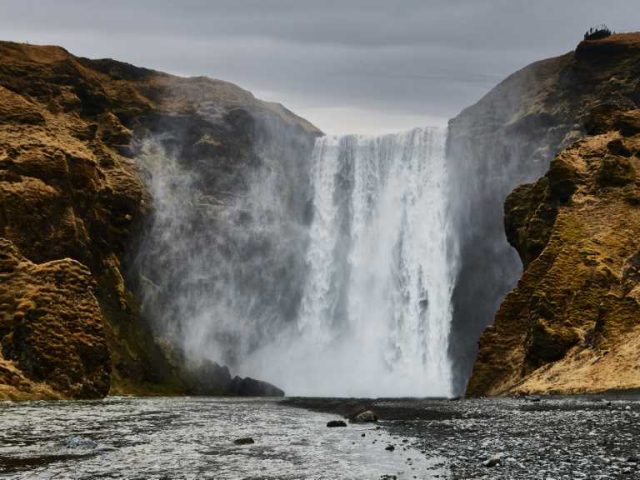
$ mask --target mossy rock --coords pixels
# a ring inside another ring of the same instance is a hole
[[[557,325],[553,325],[543,319],[538,319],[534,324],[530,333],[526,357],[528,363],[535,368],[550,362],[559,360],[564,357],[569,349],[570,349],[580,341],[580,337],[573,328]]]
[[[606,187],[614,187],[623,186],[635,181],[636,173],[629,159],[621,156],[605,156],[603,159],[599,169],[597,178],[599,186]]]
[[[634,111],[625,112],[617,116],[614,123],[615,128],[620,131],[621,134],[626,137],[632,136],[640,133],[640,114],[638,114],[638,110],[632,110]]]
[[[560,157],[556,157],[551,163],[547,176],[549,183],[549,187],[552,199],[561,203],[566,203],[577,189],[577,186],[580,181],[580,176],[574,165],[571,164]]]

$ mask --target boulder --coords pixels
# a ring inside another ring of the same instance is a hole
[[[253,444],[256,442],[250,437],[242,437],[244,438],[239,438],[234,440],[234,444],[239,445],[246,445]]]
[[[493,467],[501,464],[503,455],[501,454],[495,454],[497,455],[493,455],[486,460],[484,461],[482,465],[486,467]]]
[[[196,366],[191,366],[183,372],[183,376],[186,380],[188,387],[189,393],[200,395],[227,395],[261,397],[282,397],[285,395],[284,391],[275,386],[270,383],[248,377],[242,378],[238,376],[232,377],[228,367],[209,360],[205,360]]]
[[[286,393],[277,387],[265,381],[257,380],[249,377],[243,378],[237,376],[231,381],[230,391],[239,396],[253,396],[276,397],[283,397]]]
[[[364,423],[375,422],[379,421],[377,416],[373,411],[369,410],[366,410],[359,413],[352,418],[352,422],[357,423]]]

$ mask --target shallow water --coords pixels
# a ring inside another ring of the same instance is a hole
[[[394,475],[399,479],[446,478],[440,459],[426,457],[417,450],[402,444],[375,425],[350,425],[346,428],[327,428],[326,423],[337,416],[284,406],[275,401],[258,399],[170,398],[124,398],[115,397],[98,401],[0,403],[0,475],[4,478],[148,478],[271,479],[378,479]],[[256,444],[239,446],[232,441],[242,437],[252,437]],[[386,451],[385,446],[396,443],[396,451]]]

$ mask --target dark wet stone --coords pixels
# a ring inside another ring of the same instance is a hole
[[[257,396],[280,397],[284,396],[285,392],[279,388],[267,382],[250,378],[251,377],[242,378],[235,376],[231,382],[230,390],[234,393],[240,396]]]
[[[387,445],[389,446],[385,447],[385,450],[389,451],[393,451],[395,450],[395,446],[393,445]]]
[[[344,421],[340,420],[332,420],[327,423],[327,427],[333,428],[336,427],[346,427],[347,425]]]
[[[246,445],[253,444],[255,443],[252,437],[245,437],[243,438],[239,438],[234,440],[234,444],[239,445]]]

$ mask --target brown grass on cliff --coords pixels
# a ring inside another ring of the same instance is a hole
[[[468,394],[577,393],[636,388],[640,387],[640,278],[638,272],[640,259],[640,109],[617,115],[611,122],[619,129],[581,140],[558,155],[548,174],[534,185],[518,188],[506,202],[506,223],[510,242],[518,249],[526,268],[518,286],[505,299],[497,315],[495,325],[486,330],[481,339],[479,355],[468,388]]]
[[[20,260],[21,267],[4,273],[6,281],[0,283],[0,297],[8,300],[1,306],[3,327],[0,331],[0,396],[88,396],[101,397],[111,388],[118,393],[151,391],[182,392],[184,387],[140,314],[140,309],[123,272],[126,253],[151,208],[149,195],[141,180],[135,158],[136,139],[175,127],[195,144],[186,146],[204,157],[231,163],[235,153],[249,141],[228,126],[232,122],[250,122],[254,116],[264,116],[312,137],[320,133],[314,126],[277,104],[259,101],[249,92],[227,82],[204,78],[182,78],[108,59],[92,60],[75,57],[61,47],[0,42],[0,243]],[[50,277],[53,268],[63,271],[63,280],[51,286]],[[9,300],[22,298],[30,300],[23,305]],[[19,309],[34,304],[28,315]],[[29,336],[17,342],[17,331]],[[213,141],[197,143],[204,137]],[[78,305],[70,303],[78,295]]]
[[[21,256],[13,244],[0,238],[0,342],[2,349],[0,356],[0,393],[13,397],[30,396],[38,397],[44,394],[49,397],[64,396],[80,398],[92,398],[106,395],[110,385],[110,365],[109,352],[105,339],[102,316],[93,289],[93,281],[87,268],[78,262],[69,259],[57,260],[36,265]]]

